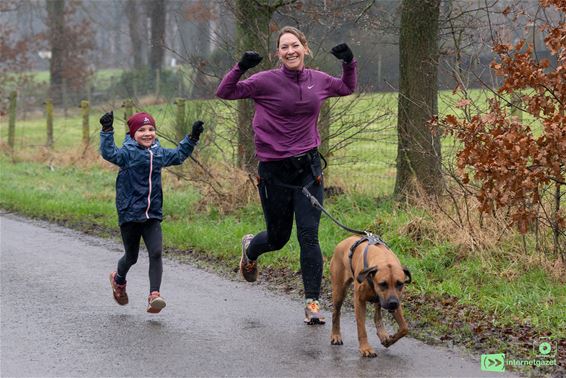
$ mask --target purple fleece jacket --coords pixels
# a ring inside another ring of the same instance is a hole
[[[341,78],[333,77],[323,72],[306,68],[300,71],[289,70],[283,65],[278,68],[257,73],[245,80],[239,81],[243,73],[237,64],[225,75],[216,92],[217,96],[223,99],[230,100],[249,98],[253,99],[255,103],[255,114],[252,124],[255,136],[256,155],[260,161],[268,161],[279,160],[306,152],[320,145],[320,135],[317,127],[317,123],[322,101],[328,97],[347,96],[354,92],[357,80],[356,69],[357,64],[355,60],[349,63],[343,63],[343,73]]]

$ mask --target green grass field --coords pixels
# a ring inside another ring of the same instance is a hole
[[[343,99],[330,99],[331,113],[331,154],[327,158],[329,166],[326,172],[328,185],[338,185],[350,192],[364,193],[376,196],[386,196],[392,193],[395,179],[397,147],[396,125],[397,97],[396,93],[382,93],[380,94],[363,94],[358,97],[351,96]],[[214,159],[223,159],[233,164],[236,154],[236,101],[223,102],[219,100],[189,102],[187,106],[186,122],[188,128],[197,116],[205,121],[206,130],[200,152]],[[58,114],[55,118],[54,150],[64,150],[80,142],[82,137],[82,120],[77,109],[71,109],[66,118]],[[46,143],[46,120],[42,116],[17,121],[16,134],[16,149],[19,153],[30,149],[34,149]],[[158,125],[158,131],[163,137],[160,142],[168,147],[172,145],[167,139],[176,140],[174,128],[176,106],[173,102],[143,106],[138,104],[134,111],[147,111],[155,117]],[[121,141],[120,133],[126,129],[124,111],[120,102],[94,106],[89,116],[91,145],[98,145],[99,118],[103,113],[112,109],[115,113],[116,143]],[[442,92],[439,106],[441,114],[452,111],[461,112],[454,107],[454,99],[449,92]],[[7,135],[6,118],[0,126],[0,138],[6,141]],[[451,144],[447,142],[444,147],[444,155],[453,154]],[[479,99],[485,93],[478,91],[473,91],[474,96]],[[195,104],[199,104],[198,111],[191,111]],[[110,70],[100,77],[114,74]]]

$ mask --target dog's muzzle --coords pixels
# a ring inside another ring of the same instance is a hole
[[[399,306],[399,300],[397,297],[391,296],[386,301],[383,307],[388,310],[391,311],[392,311],[396,310]]]

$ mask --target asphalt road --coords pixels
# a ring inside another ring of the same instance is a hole
[[[358,351],[354,317],[350,313],[343,316],[344,346],[330,346],[330,326],[307,326],[303,324],[303,303],[267,291],[256,284],[234,281],[182,264],[165,259],[162,293],[168,305],[159,315],[145,313],[148,285],[146,252],[140,253],[140,259],[128,276],[129,305],[122,307],[113,302],[108,276],[121,254],[121,245],[57,226],[4,214],[0,218],[0,275],[1,290],[0,377],[93,376],[172,376],[343,377],[410,377],[443,376],[465,377],[488,376],[502,377],[506,374],[482,372],[479,363],[450,350],[433,347],[407,337],[387,350],[379,344],[373,325],[368,324],[368,334],[379,356],[373,359],[361,358]]]

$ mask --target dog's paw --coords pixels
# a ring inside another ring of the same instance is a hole
[[[343,345],[343,340],[342,342],[341,336],[337,336],[333,335],[331,337],[331,345]]]
[[[377,354],[374,350],[370,348],[371,349],[364,350],[360,350],[360,352],[362,355],[362,357],[373,358],[377,357]]]
[[[388,336],[388,337],[381,341],[381,343],[383,346],[387,348],[393,344],[394,342],[391,337]]]
[[[377,353],[370,347],[366,348],[360,348],[360,353],[361,353],[363,357],[369,358],[373,358],[377,357]]]

